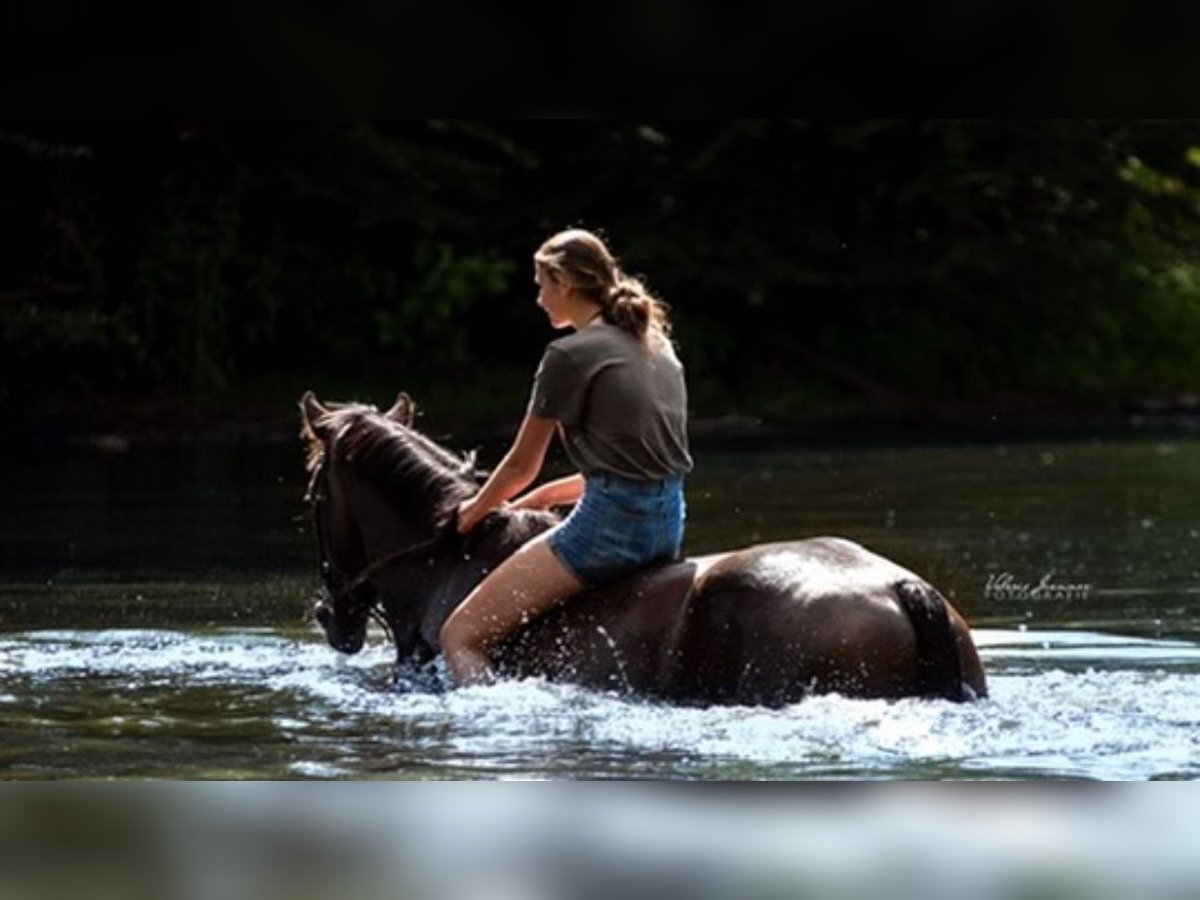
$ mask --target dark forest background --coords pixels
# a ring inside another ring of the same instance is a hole
[[[641,273],[672,307],[680,349],[689,372],[694,417],[753,416],[784,425],[849,415],[923,422],[1109,413],[1138,408],[1194,408],[1200,384],[1200,120],[881,120],[220,122],[64,121],[8,123],[0,127],[0,313],[4,358],[0,404],[10,421],[111,428],[203,422],[226,414],[267,422],[291,421],[299,392],[386,402],[401,387],[413,393],[435,420],[463,427],[515,426],[543,343],[554,336],[534,302],[531,253],[548,234],[569,224],[601,229],[630,272]]]

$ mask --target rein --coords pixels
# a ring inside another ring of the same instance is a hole
[[[348,593],[352,593],[368,581],[380,571],[395,563],[416,557],[424,555],[437,548],[446,541],[449,529],[445,529],[427,540],[410,547],[389,554],[369,564],[345,586],[334,599]]]
[[[365,604],[355,603],[354,594],[381,571],[392,565],[429,554],[442,548],[457,531],[453,520],[428,539],[411,546],[388,554],[370,563],[352,577],[347,576],[333,561],[330,553],[324,512],[326,500],[323,494],[317,493],[310,496],[313,507],[324,586],[332,603],[343,602],[349,614],[364,613],[374,618],[390,633],[390,626],[380,611],[378,594],[369,602]],[[337,585],[331,585],[329,580],[336,580]]]

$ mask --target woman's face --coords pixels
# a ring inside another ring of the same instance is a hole
[[[538,266],[535,273],[535,281],[539,289],[537,303],[546,313],[553,328],[563,328],[571,324],[568,296],[570,289],[565,281],[556,281],[552,274]]]

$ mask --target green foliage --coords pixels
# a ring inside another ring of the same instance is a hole
[[[79,390],[217,397],[259,382],[432,384],[530,370],[550,333],[532,302],[530,256],[539,242],[556,228],[577,224],[604,229],[628,269],[643,274],[670,305],[696,400],[711,414],[754,404],[752,393],[773,384],[772,410],[882,389],[941,397],[975,397],[1005,390],[1106,396],[1195,391],[1200,380],[1200,124],[1187,120],[882,120],[691,122],[560,121],[202,124],[48,123],[0,136],[8,261],[0,265],[0,328],[14,376],[4,382],[9,396]]]
[[[416,246],[413,257],[413,270],[419,274],[419,281],[397,299],[395,283],[382,293],[376,287],[367,293],[389,301],[375,313],[380,342],[384,347],[397,351],[403,359],[420,360],[428,347],[439,346],[438,361],[444,365],[461,365],[469,362],[467,351],[467,317],[474,304],[492,301],[508,290],[516,264],[491,252],[459,256],[454,247],[444,242],[420,241]]]
[[[194,162],[168,175],[162,186],[161,205],[150,213],[150,229],[139,261],[134,285],[139,301],[146,363],[154,381],[163,381],[185,392],[201,393],[226,388],[231,373],[226,334],[236,320],[237,285],[229,277],[237,258],[241,224],[241,201],[246,187],[246,173],[236,167],[213,167]]]

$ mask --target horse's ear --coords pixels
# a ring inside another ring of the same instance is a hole
[[[303,431],[315,436],[320,434],[317,424],[318,420],[327,415],[330,411],[322,404],[317,399],[312,391],[306,391],[299,402],[301,412]]]
[[[411,428],[413,424],[416,409],[414,401],[406,392],[401,391],[397,396],[396,400],[392,407],[385,413],[385,417],[402,425]]]

